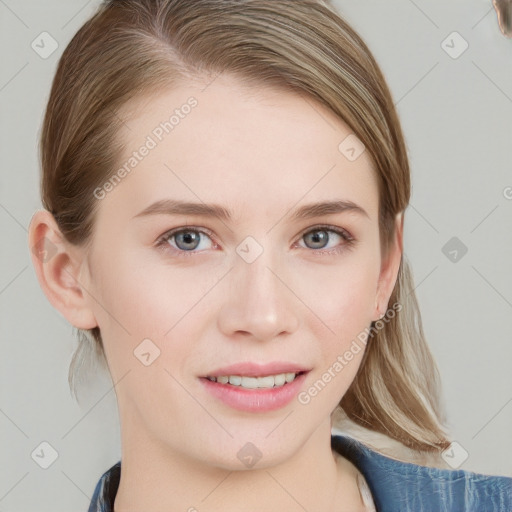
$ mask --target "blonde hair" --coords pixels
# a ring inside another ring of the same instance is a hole
[[[82,26],[62,54],[52,86],[41,134],[42,183],[41,194],[44,207],[53,214],[65,238],[73,244],[87,247],[91,240],[98,203],[92,192],[114,174],[119,161],[121,143],[115,136],[122,122],[119,112],[131,100],[186,81],[204,79],[226,72],[248,85],[276,87],[286,91],[298,92],[326,106],[339,117],[364,144],[373,161],[379,193],[379,225],[382,255],[386,255],[394,236],[396,215],[405,210],[410,198],[410,172],[404,139],[391,95],[383,75],[365,43],[326,0],[119,0],[104,3],[93,17]],[[438,454],[449,445],[442,422],[438,371],[425,340],[409,265],[403,255],[390,303],[403,305],[400,313],[389,319],[382,328],[370,333],[360,369],[334,414],[338,426],[349,429],[350,424],[393,440],[415,453]],[[101,334],[98,327],[88,331],[78,330],[79,344],[70,364],[69,383],[76,397],[76,379],[80,369],[91,360],[92,352],[105,363]]]

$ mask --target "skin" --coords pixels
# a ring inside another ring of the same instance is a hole
[[[31,248],[44,236],[56,246],[58,253],[46,262],[32,256],[40,286],[50,301],[76,328],[100,327],[120,412],[123,470],[115,505],[116,512],[176,510],[224,511],[355,511],[363,509],[353,465],[330,450],[331,414],[355,376],[364,353],[363,349],[306,405],[295,400],[279,410],[257,413],[234,410],[207,393],[198,379],[218,367],[242,361],[291,361],[311,369],[301,390],[307,390],[346,351],[357,335],[384,314],[397,276],[402,250],[402,216],[397,216],[396,236],[388,255],[380,254],[378,220],[378,188],[368,151],[351,163],[337,148],[351,130],[323,105],[293,93],[266,88],[250,89],[232,77],[221,75],[207,87],[189,83],[130,104],[123,113],[128,125],[120,134],[127,158],[159,124],[193,95],[199,103],[100,203],[90,249],[68,245],[48,211],[38,210],[32,219],[28,238]],[[218,204],[233,211],[231,222],[197,215],[160,215],[132,218],[154,201],[167,198]],[[291,211],[307,203],[335,199],[351,200],[366,210],[368,218],[350,211],[291,221]],[[154,243],[169,230],[186,226],[210,230],[211,235],[202,235],[194,254],[176,255],[195,244],[172,238],[158,249]],[[347,230],[355,240],[352,246],[330,230],[323,245],[304,235],[323,223]],[[133,351],[147,337],[162,351],[150,366],[143,365]],[[264,250],[251,264],[237,254],[236,247],[250,234]],[[236,454],[249,441],[263,454],[256,466],[245,468]],[[339,253],[318,252],[339,248]]]

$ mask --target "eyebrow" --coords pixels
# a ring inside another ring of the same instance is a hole
[[[217,204],[212,204],[189,202],[172,199],[164,199],[153,203],[132,218],[136,218],[159,214],[172,215],[193,215],[211,217],[224,221],[230,221],[232,217],[231,211]],[[367,212],[360,206],[349,200],[334,200],[307,204],[295,210],[291,218],[292,220],[296,220],[331,214],[347,212],[351,212],[370,218]]]

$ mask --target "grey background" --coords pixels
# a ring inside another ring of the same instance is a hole
[[[440,367],[451,435],[470,455],[460,468],[486,473],[512,476],[512,374],[510,370],[512,351],[511,321],[512,317],[512,176],[510,160],[512,104],[511,41],[500,34],[491,0],[390,0],[386,1],[338,0],[335,4],[371,47],[389,82],[403,125],[412,165],[413,196],[405,218],[405,253],[413,267],[426,335]],[[1,147],[0,200],[1,255],[0,266],[0,330],[2,343],[0,413],[1,447],[0,512],[86,511],[98,477],[120,458],[119,426],[114,391],[107,375],[93,375],[79,405],[71,397],[67,382],[68,365],[75,346],[71,326],[49,303],[39,287],[30,259],[26,233],[33,212],[40,207],[37,144],[42,117],[56,63],[69,40],[99,4],[93,0],[0,0],[0,36],[2,65],[0,71]],[[42,469],[30,455],[45,440],[58,452],[58,459],[47,469]],[[53,54],[43,60],[30,46],[46,30],[60,45]],[[442,248],[455,236],[455,247],[467,246],[467,253],[455,262],[444,254],[454,247]],[[458,36],[446,38],[456,30],[470,46],[457,58],[448,55],[441,44],[458,54],[463,42]]]

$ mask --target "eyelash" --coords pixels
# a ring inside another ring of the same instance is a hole
[[[334,248],[328,249],[308,249],[312,252],[321,255],[339,254],[343,251],[351,248],[356,241],[346,230],[330,225],[319,225],[303,233],[301,238],[315,231],[324,231],[333,232],[339,235],[344,239],[345,243]],[[196,250],[187,251],[175,248],[169,245],[168,242],[173,236],[183,232],[187,232],[189,231],[202,233],[212,238],[212,234],[210,231],[203,228],[198,228],[191,226],[186,228],[182,227],[168,231],[158,238],[155,245],[166,250],[169,249],[180,257],[187,257],[199,254],[204,251],[194,251]]]

